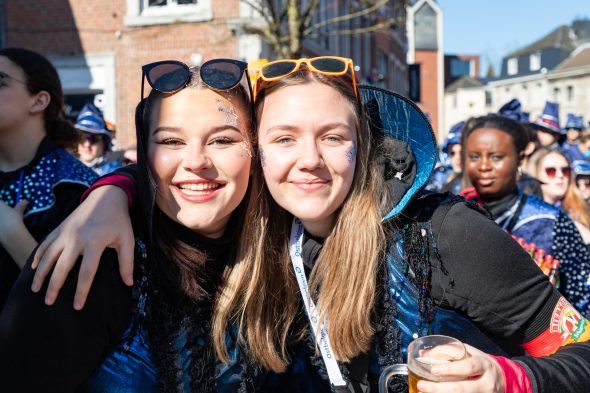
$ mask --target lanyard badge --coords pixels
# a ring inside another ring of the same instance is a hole
[[[330,381],[333,386],[345,386],[346,384],[339,369],[337,361],[333,354],[332,348],[329,339],[327,328],[325,322],[318,325],[319,317],[316,307],[309,293],[309,289],[305,273],[302,256],[302,248],[304,227],[300,220],[294,218],[291,231],[289,250],[292,263],[310,325],[325,364]]]

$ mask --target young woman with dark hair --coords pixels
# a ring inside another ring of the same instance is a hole
[[[37,53],[21,48],[0,48],[0,311],[15,280],[37,243],[59,224],[76,205],[85,189],[96,179],[96,175],[63,149],[76,146],[79,135],[63,115],[63,95],[60,80],[55,69],[47,59]]]
[[[488,115],[474,120],[464,131],[462,140],[465,172],[474,188],[465,190],[463,194],[466,198],[477,201],[488,209],[496,222],[506,231],[535,245],[561,262],[562,277],[560,290],[571,303],[586,316],[590,316],[590,256],[576,226],[563,211],[533,196],[522,193],[517,186],[519,168],[526,144],[526,138],[521,126],[518,122],[499,115]]]
[[[491,353],[515,356],[513,360],[500,356],[494,357],[468,345],[469,357],[450,365],[439,365],[437,374],[463,377],[464,381],[435,383],[423,381],[418,386],[422,392],[488,392],[577,391],[590,384],[590,334],[583,329],[587,321],[563,299],[520,246],[476,208],[460,199],[420,192],[434,168],[436,153],[433,133],[424,116],[411,102],[382,89],[355,86],[352,60],[324,56],[316,59],[282,60],[263,66],[254,94],[259,125],[256,139],[260,160],[253,165],[251,191],[257,198],[250,201],[237,259],[238,269],[232,270],[217,303],[220,313],[213,318],[213,341],[222,359],[227,358],[223,333],[234,323],[253,358],[272,373],[264,377],[262,390],[288,392],[375,391],[379,374],[388,365],[402,362],[408,343],[415,337],[436,333],[451,335]],[[60,246],[60,238],[55,245],[43,247],[50,260]],[[553,331],[551,321],[566,321],[567,331]],[[400,392],[405,385],[397,380],[391,388]],[[45,270],[46,259],[39,268]]]
[[[3,390],[26,392],[122,392],[242,392],[253,391],[255,371],[241,354],[234,334],[223,332],[232,356],[225,364],[218,361],[210,338],[211,320],[217,312],[216,300],[227,275],[232,271],[246,204],[252,153],[250,136],[253,124],[249,91],[242,84],[247,64],[236,60],[216,59],[192,69],[177,61],[159,62],[144,66],[144,74],[153,89],[147,98],[142,100],[135,111],[138,148],[139,192],[135,195],[139,202],[133,221],[135,234],[135,286],[133,291],[119,280],[115,253],[109,250],[99,256],[101,261],[86,309],[74,311],[69,303],[75,287],[75,276],[66,282],[64,295],[55,307],[45,307],[41,294],[33,294],[29,289],[35,272],[27,266],[12,290],[0,319],[0,378]]]

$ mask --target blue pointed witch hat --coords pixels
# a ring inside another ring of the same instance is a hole
[[[584,129],[584,124],[583,117],[581,116],[577,116],[572,113],[568,113],[567,118],[566,124],[564,128],[567,130],[570,129],[580,130]]]
[[[370,118],[372,132],[405,142],[411,149],[415,159],[416,167],[416,175],[412,183],[399,202],[385,215],[384,220],[390,219],[401,213],[411,200],[427,183],[434,169],[438,153],[433,130],[425,115],[416,105],[406,98],[393,92],[371,86],[358,86],[359,95],[367,113]]]
[[[111,132],[107,129],[105,121],[101,112],[96,106],[91,103],[88,103],[83,106],[76,120],[75,124],[75,128],[85,132],[96,134],[101,134],[106,136],[111,137]]]
[[[573,169],[575,176],[585,175],[586,176],[590,176],[590,163],[584,160],[574,160],[572,164]]]
[[[543,112],[540,117],[530,124],[534,128],[539,130],[556,134],[561,135],[565,135],[565,131],[560,127],[559,120],[559,104],[554,102],[547,101],[544,108]]]
[[[529,124],[529,114],[522,111],[522,107],[521,102],[517,99],[512,99],[512,100],[503,105],[499,110],[498,113],[500,115],[525,124]]]

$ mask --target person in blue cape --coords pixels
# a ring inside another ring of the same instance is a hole
[[[83,192],[97,178],[96,174],[81,163],[66,150],[74,147],[78,140],[78,134],[64,116],[62,87],[56,70],[50,62],[38,53],[19,48],[2,48],[0,52],[0,312],[13,284],[36,244],[60,223],[78,203]]]
[[[121,167],[122,163],[110,154],[111,150],[112,133],[108,130],[101,111],[91,103],[87,103],[81,110],[76,120],[75,127],[84,134],[82,139],[78,145],[77,150],[78,156],[81,161],[96,172],[100,176],[107,174]]]

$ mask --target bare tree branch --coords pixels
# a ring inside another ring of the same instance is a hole
[[[306,36],[306,38],[318,38],[324,36],[331,36],[352,35],[361,34],[383,30],[389,29],[395,22],[393,19],[389,19],[380,23],[362,28],[348,29],[335,30],[327,32],[319,33],[313,33]]]
[[[381,7],[389,2],[389,0],[379,0],[371,6],[367,8],[351,13],[339,16],[322,21],[312,26],[303,33],[305,34],[309,34],[320,29],[325,26],[349,20],[353,19],[372,13]]]
[[[320,0],[309,0],[308,4],[305,10],[302,14],[302,20],[301,24],[302,30],[302,34],[304,34],[305,30],[307,30],[311,24],[315,15],[320,4]]]

